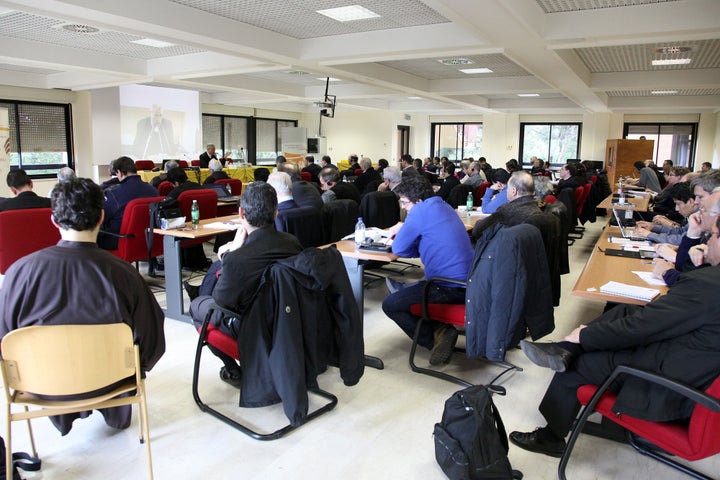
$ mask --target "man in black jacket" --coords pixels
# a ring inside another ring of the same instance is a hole
[[[539,408],[548,425],[531,432],[512,432],[509,437],[513,443],[527,450],[557,457],[562,456],[567,435],[580,408],[576,395],[577,387],[586,384],[601,385],[617,365],[629,365],[679,380],[692,387],[702,390],[715,380],[720,370],[720,300],[717,293],[720,282],[720,226],[716,220],[709,242],[706,259],[712,267],[693,271],[682,276],[667,294],[641,308],[627,305],[620,305],[605,313],[589,324],[577,327],[560,343],[521,343],[523,350],[534,363],[556,370]],[[612,389],[618,396],[612,411],[654,422],[682,421],[690,417],[695,404],[682,396],[660,386],[632,378],[617,383]]]
[[[33,187],[32,181],[25,171],[20,169],[8,171],[7,180],[7,184],[15,196],[14,198],[10,198],[0,201],[0,211],[39,208],[50,208],[50,199],[39,196],[32,191]]]
[[[241,196],[239,212],[241,223],[234,240],[222,246],[218,253],[220,260],[211,266],[200,290],[201,295],[191,301],[190,312],[196,327],[200,327],[210,306],[214,302],[241,315],[249,308],[262,275],[268,265],[279,259],[286,258],[302,252],[302,245],[295,237],[287,233],[275,231],[274,222],[277,212],[277,199],[275,190],[266,183],[257,182],[249,185]],[[235,359],[213,349],[213,353],[219,357],[225,365],[220,372],[221,379],[239,388],[241,379],[241,371]],[[224,333],[237,338],[239,330],[238,320],[218,316],[211,321]]]
[[[206,148],[206,152],[204,152],[199,156],[200,168],[209,168],[209,162],[214,159],[219,160],[223,166],[225,159],[220,157],[216,154],[216,147],[212,144],[208,144]]]
[[[359,164],[362,171],[361,175],[358,176],[353,184],[358,190],[360,194],[363,194],[368,184],[372,182],[381,182],[382,179],[379,173],[373,168],[371,159],[367,157],[360,158]]]
[[[443,167],[443,171],[446,175],[436,195],[441,197],[443,200],[447,201],[450,193],[454,187],[460,184],[460,180],[454,175],[455,169],[455,165],[449,162]]]

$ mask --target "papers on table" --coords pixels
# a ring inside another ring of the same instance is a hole
[[[214,222],[203,225],[203,228],[210,229],[233,230],[237,230],[240,225],[239,220],[236,221]]]
[[[648,302],[660,294],[660,290],[649,288],[636,286],[613,281],[611,281],[600,287],[601,294],[602,293],[630,298],[641,300]]]
[[[388,245],[392,245],[392,239],[389,239],[389,235],[388,231],[375,227],[366,228],[365,237],[373,242],[384,243]],[[342,238],[342,240],[355,240],[354,232]]]
[[[635,274],[648,284],[654,286],[667,286],[664,280],[656,278],[651,272],[639,271],[631,272]]]

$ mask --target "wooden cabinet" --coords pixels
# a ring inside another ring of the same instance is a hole
[[[654,158],[654,140],[640,140],[618,139],[613,139],[606,142],[606,151],[605,164],[608,175],[608,181],[613,189],[618,178],[622,176],[632,176],[637,177],[638,173],[634,168],[635,161],[642,161]]]

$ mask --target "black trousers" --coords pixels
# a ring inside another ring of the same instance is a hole
[[[577,399],[576,393],[578,388],[583,385],[590,384],[601,385],[618,365],[631,365],[633,350],[629,349],[613,351],[584,352],[580,345],[564,342],[560,345],[577,354],[569,369],[564,372],[555,374],[539,406],[539,411],[547,421],[547,425],[555,435],[561,438],[567,436],[579,411],[581,405]],[[593,322],[605,321],[630,315],[640,307],[625,305],[620,305],[602,314]],[[611,390],[617,392],[622,385],[619,381],[611,386]]]

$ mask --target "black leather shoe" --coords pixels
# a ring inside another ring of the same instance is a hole
[[[220,371],[219,375],[222,380],[237,389],[241,389],[242,383],[242,374],[241,370],[232,371],[223,366]]]
[[[532,432],[519,432],[515,431],[510,433],[509,438],[511,442],[519,447],[532,452],[539,453],[558,458],[562,457],[566,444],[564,439],[558,439],[551,433],[547,427],[541,427]]]
[[[549,368],[557,372],[562,372],[566,371],[573,356],[571,352],[561,347],[554,343],[535,343],[522,340],[520,344],[521,349],[532,362],[539,366]]]
[[[198,297],[199,295],[199,286],[191,285],[188,281],[184,281],[183,286],[189,297],[191,301]]]

